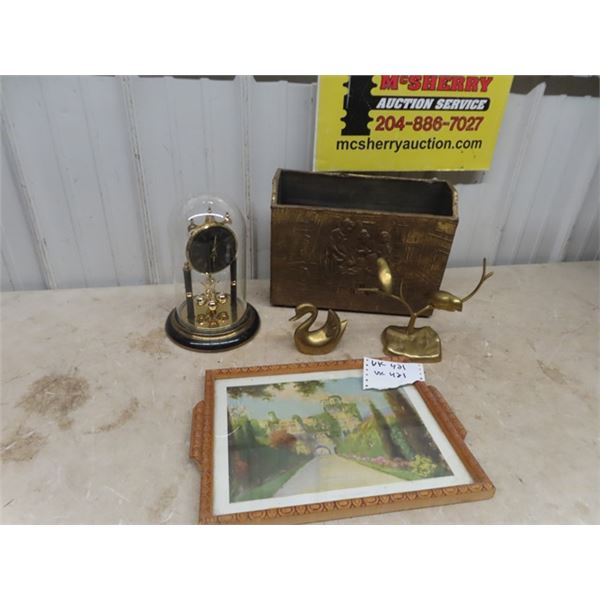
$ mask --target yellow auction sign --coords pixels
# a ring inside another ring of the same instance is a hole
[[[347,76],[321,76],[319,80],[314,168],[318,171],[406,171],[429,170],[484,170],[490,167],[497,137],[513,76],[373,75]]]

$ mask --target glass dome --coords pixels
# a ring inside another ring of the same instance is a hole
[[[229,349],[247,341],[258,331],[259,319],[257,312],[246,300],[246,229],[243,215],[234,205],[217,196],[206,195],[190,199],[171,219],[170,232],[172,247],[175,299],[175,305],[166,322],[166,332],[173,341],[188,348],[205,351],[215,351]]]

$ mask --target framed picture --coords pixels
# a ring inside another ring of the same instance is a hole
[[[495,488],[465,444],[463,427],[437,389],[422,383],[384,391],[362,389],[362,360],[351,360],[206,371],[205,398],[194,409],[190,455],[201,467],[200,523],[299,523],[485,499],[493,496]]]

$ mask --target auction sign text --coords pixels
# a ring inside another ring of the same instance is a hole
[[[480,170],[488,169],[491,165],[494,149],[513,76],[368,75],[364,76],[323,76],[319,78],[315,156],[315,171],[347,170],[356,171]]]

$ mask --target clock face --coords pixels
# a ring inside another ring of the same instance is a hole
[[[193,268],[198,271],[204,273],[214,273],[222,270],[229,266],[236,258],[237,246],[236,240],[232,231],[227,226],[217,224],[202,228],[197,231],[192,233],[187,244],[187,251],[188,259]]]

